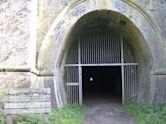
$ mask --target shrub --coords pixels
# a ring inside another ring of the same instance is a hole
[[[0,124],[4,124],[4,118],[2,114],[0,114]]]

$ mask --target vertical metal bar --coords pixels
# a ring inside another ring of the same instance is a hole
[[[107,53],[105,48],[107,40],[108,40],[107,37],[108,33],[107,35],[107,32],[105,32],[105,39],[103,45],[103,53],[102,54],[104,63],[106,63],[106,55]]]
[[[124,64],[123,51],[123,39],[121,35],[121,66],[122,80],[122,103],[124,106],[125,103],[125,101],[124,92],[125,94],[124,89],[124,82],[125,84],[124,79]]]
[[[111,61],[111,51],[110,53],[111,49],[112,48],[108,49],[108,47],[110,45],[111,47],[110,43],[111,45],[110,33],[108,33],[108,37],[107,38],[109,39],[106,40],[105,47],[105,54],[106,52],[105,59],[106,63],[112,62]],[[107,44],[109,43],[109,45]],[[108,58],[108,59],[107,60],[107,58]]]
[[[110,56],[110,60],[112,64],[114,62],[113,53],[113,49],[112,45],[113,47],[114,37],[112,35],[109,37],[110,41],[108,46],[108,50],[110,48],[111,51]]]
[[[118,44],[118,63],[122,62],[121,61],[121,56],[120,43],[120,39],[119,37]]]
[[[116,38],[117,37],[113,36],[113,42],[112,40],[111,44],[112,42],[111,47],[112,52],[111,50],[112,55],[111,53],[112,57],[111,56],[112,59],[112,63],[114,63],[115,56],[114,58],[115,50],[114,52],[115,48],[114,47]]]
[[[125,82],[128,82],[126,81],[127,79],[127,71],[125,70],[127,70],[126,66],[124,66],[124,99],[125,97],[124,103],[127,99],[128,93],[127,87],[127,83],[126,85]]]
[[[75,101],[73,102],[77,103],[76,91],[77,87],[78,86],[74,86],[74,97]]]
[[[104,38],[103,33],[102,31],[102,38],[101,36],[98,44],[99,48],[98,46],[99,52],[98,64],[99,63],[101,63],[101,45],[103,41]]]
[[[98,58],[97,53],[97,46],[98,48],[97,43],[99,37],[98,36],[98,31],[96,34],[95,47],[94,46],[95,52],[95,63],[97,63],[97,56]]]
[[[131,92],[130,86],[131,84],[130,79],[131,81],[130,74],[131,76],[130,70],[130,66],[127,65],[126,67],[128,68],[127,73],[128,73],[127,76],[128,78],[126,83],[128,84],[128,92],[129,90],[128,99],[128,103],[130,100],[130,92],[131,94],[130,90]]]
[[[109,34],[108,39],[106,42],[106,47],[105,45],[106,51],[106,63],[107,63],[111,62],[112,64],[112,50],[111,46],[112,40],[110,36],[110,33],[107,34]],[[110,51],[111,51],[111,52],[110,53]]]
[[[91,63],[94,63],[94,49],[93,51],[94,43],[95,35],[93,31],[92,33],[92,37],[91,42],[92,40],[91,47]]]
[[[97,59],[96,54],[96,47],[97,35],[95,33],[95,40],[93,46],[94,58],[94,63],[96,63],[96,57]]]
[[[83,41],[84,50],[84,54],[83,52],[84,58],[83,62],[84,61],[83,63],[85,64],[87,60],[87,56],[86,45],[86,40]],[[78,63],[79,63],[79,62],[78,61]]]
[[[110,33],[108,33],[108,40],[106,42],[106,47],[105,45],[106,51],[107,54],[105,55],[107,55],[106,58],[107,61],[107,57],[108,55],[108,59],[107,63],[110,62],[108,63],[112,63],[112,46],[111,48],[112,44],[112,37],[111,39],[112,35],[111,37]]]
[[[135,100],[135,65],[133,65],[132,68],[132,73],[131,71],[132,75],[132,83],[133,81],[132,88],[132,100]]]
[[[108,32],[106,32],[106,37],[105,41],[103,45],[103,52],[104,50],[103,54],[104,58],[103,56],[104,60],[104,63],[107,63],[106,58],[107,53],[108,55],[106,48],[106,44],[108,40],[109,42],[108,36]],[[110,53],[109,52],[109,54],[110,54]],[[108,60],[108,62],[109,62],[109,61]]]
[[[133,101],[133,97],[134,93],[133,90],[134,92],[134,84],[135,84],[133,72],[134,66],[131,66],[131,82],[132,80],[131,87],[131,101]]]
[[[103,63],[106,63],[106,57],[105,57],[107,53],[105,47],[107,45],[105,45],[107,41],[107,33],[106,31],[106,36],[104,37],[106,37],[103,43],[103,50],[102,54],[103,58],[102,56],[103,60],[102,58]]]
[[[118,63],[119,53],[118,48],[118,44],[120,36],[118,35],[116,43],[116,63]]]
[[[75,85],[71,86],[74,88],[72,90],[73,96],[72,95],[73,103],[75,103]]]
[[[126,55],[126,46],[124,42],[123,46],[124,54],[124,63],[125,63],[127,58]]]
[[[90,50],[89,45],[89,37],[87,40],[87,50],[86,48],[87,52],[87,63],[89,63],[89,48]]]
[[[114,42],[114,59],[115,57],[114,62],[115,63],[117,63],[117,48],[118,36],[115,36],[116,40]]]
[[[80,40],[79,38],[78,47],[78,51],[79,55],[78,53],[79,57],[79,104],[82,104],[82,70],[80,58],[81,58],[80,53],[81,52],[80,49]]]
[[[74,98],[73,100],[73,87],[75,86],[71,86],[71,101],[73,105]]]
[[[76,71],[74,71],[75,73],[74,72],[75,77],[74,82],[75,82],[79,81],[77,79],[78,74],[77,76],[78,71],[78,67],[76,66],[74,70]],[[73,101],[75,104],[75,94],[74,96],[75,92],[75,86],[73,86]]]
[[[134,102],[135,100],[135,87],[136,83],[135,76],[135,66],[134,64],[132,73],[133,81],[133,86],[132,90],[133,88],[132,93],[133,91],[132,95]]]
[[[109,37],[108,37],[110,42],[109,43],[107,47],[109,48],[106,48],[110,50],[110,57],[109,55],[110,60],[109,60],[112,64],[113,62],[113,51],[112,53],[113,48],[112,47],[114,38],[113,38],[111,34],[111,37],[109,32]]]
[[[70,86],[71,92],[70,90],[71,95],[70,99],[71,97],[71,103],[73,103],[72,93],[73,87],[74,86]]]
[[[99,62],[100,56],[100,47],[99,43],[103,37],[102,36],[102,32],[98,32],[100,33],[100,35],[97,41],[97,55],[98,55],[97,59],[97,63],[101,63]]]
[[[125,84],[127,85],[127,89],[125,89],[125,92],[127,92],[127,100],[126,100],[128,103],[129,99],[130,90],[129,87],[130,84],[129,79],[129,73],[130,69],[129,71],[129,66],[125,66],[126,68],[126,72],[127,76],[126,74],[126,80]]]
[[[68,86],[69,90],[69,103],[71,103],[71,88],[72,87]]]
[[[68,102],[68,89],[67,82],[65,82],[66,84],[66,91],[67,95],[66,93],[67,99],[67,104]]]
[[[117,38],[118,37],[114,36],[114,40],[112,45],[113,53],[113,63],[115,63],[116,57],[115,58],[116,50],[115,52],[116,48],[115,49],[116,45],[116,42]]]
[[[135,66],[134,71],[134,75],[135,79],[134,77],[135,82],[134,91],[134,95],[135,99],[133,100],[136,100],[136,94],[137,88],[136,90],[137,86],[137,74],[136,76],[137,70],[137,66],[135,64],[134,68]]]
[[[91,44],[92,46],[92,41],[93,37],[90,38],[89,43],[89,56],[90,60],[89,63],[92,63],[92,55],[91,48],[92,50]],[[91,32],[91,36],[92,36],[92,34]]]
[[[87,63],[90,63],[89,59],[90,59],[89,53],[90,49],[89,44],[90,39],[88,37],[87,44],[87,49],[88,55],[87,53],[88,58],[87,56],[88,60],[87,58]]]
[[[69,90],[69,103],[71,103],[71,88],[72,87],[68,86]]]
[[[115,39],[114,44],[114,63],[118,62],[117,61],[117,51],[116,47],[118,39],[118,36],[115,36],[116,41]]]
[[[128,65],[129,70],[128,71],[128,75],[129,79],[128,77],[129,85],[129,101],[127,102],[130,102],[131,98],[131,81],[132,83],[131,76],[131,67],[132,66]]]
[[[81,46],[81,55],[80,56],[83,58],[81,59],[81,63],[83,63],[84,64],[84,61],[85,61],[85,52],[84,52],[85,43],[82,43],[86,41],[82,41],[80,40],[80,46]],[[78,58],[78,64],[79,64],[79,58]],[[79,53],[78,53],[78,56],[79,56]],[[78,48],[79,49],[79,48]],[[79,51],[79,50],[78,51]]]
[[[96,44],[95,42],[96,48],[95,46],[96,52],[95,51],[96,56],[95,59],[96,57],[96,62],[94,63],[98,63],[98,41],[100,37],[101,36],[97,36],[100,35],[98,33],[100,32],[97,32],[96,39]]]
[[[87,49],[86,51],[87,45],[87,40],[82,41],[85,43],[83,43],[84,45],[84,52],[85,58],[84,63],[87,63]]]

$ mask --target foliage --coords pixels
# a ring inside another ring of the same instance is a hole
[[[4,124],[4,118],[2,114],[0,114],[0,124]]]
[[[54,109],[49,115],[49,124],[81,124],[83,120],[83,108],[79,105],[68,105],[64,106],[65,107],[59,109],[59,108]]]
[[[48,122],[47,122],[44,120],[42,115],[23,115],[19,116],[14,120],[14,124],[81,124],[83,120],[83,110],[82,106],[78,105],[67,105],[62,108],[57,108],[53,110],[49,113],[48,120]]]
[[[125,111],[126,111],[132,115],[135,119],[138,124],[165,124],[166,120],[166,104],[164,105],[162,105],[154,109],[153,108],[148,106],[144,104],[138,103],[140,104],[136,103],[138,104],[135,103],[131,103],[133,104],[129,104],[124,107]]]
[[[26,114],[24,115],[19,116],[14,120],[14,124],[45,124],[44,119],[43,120],[42,115],[35,115],[31,114],[33,115]]]

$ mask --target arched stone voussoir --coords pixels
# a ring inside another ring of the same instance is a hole
[[[61,60],[63,53],[64,50],[65,52],[65,47],[67,44],[67,38],[69,37],[70,33],[70,32],[78,20],[85,15],[91,12],[95,11],[99,11],[106,10],[116,12],[121,14],[128,18],[135,26],[140,32],[144,38],[145,39],[145,43],[144,44],[148,46],[147,50],[149,54],[150,59],[149,59],[153,67],[158,68],[162,67],[166,67],[166,63],[162,61],[166,61],[166,57],[165,53],[164,46],[163,47],[164,40],[158,27],[145,12],[140,9],[133,4],[127,1],[121,0],[85,0],[83,1],[79,1],[70,5],[67,6],[59,15],[50,28],[42,44],[41,48],[39,52],[37,63],[37,67],[40,73],[43,74],[53,74],[56,68]]]

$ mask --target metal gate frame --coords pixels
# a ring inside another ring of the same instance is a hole
[[[124,50],[128,48],[124,48],[124,41],[122,36],[120,36],[121,59],[121,63],[103,63],[91,64],[93,63],[87,64],[82,64],[81,61],[81,45],[80,43],[81,41],[79,37],[78,46],[78,64],[65,64],[65,67],[78,67],[79,79],[80,80],[76,83],[70,84],[72,83],[67,83],[67,85],[69,84],[71,86],[79,86],[79,99],[78,103],[81,104],[83,103],[82,86],[82,67],[87,66],[121,66],[122,85],[122,103],[123,105],[128,102],[132,101],[131,98],[129,98],[133,93],[135,96],[136,92],[135,94],[136,85],[135,87],[137,81],[136,80],[136,68],[138,64],[139,63],[133,62],[125,63],[124,60]],[[134,68],[134,72],[133,71],[132,69],[125,67],[131,67],[133,66]],[[132,73],[134,73],[134,74],[134,76],[131,76]],[[69,103],[73,103],[75,102],[71,102]],[[134,89],[134,90],[132,89],[133,87]],[[131,55],[126,55],[129,56]],[[128,52],[127,54],[129,54]]]

